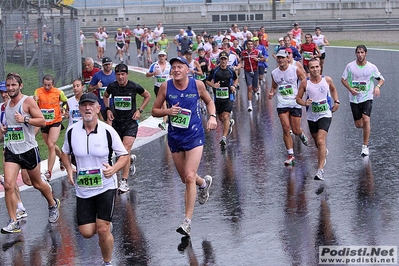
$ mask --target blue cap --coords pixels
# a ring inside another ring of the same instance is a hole
[[[189,68],[189,65],[187,61],[184,57],[178,56],[180,57],[176,57],[169,60],[171,61],[169,61],[172,66],[173,62],[178,61],[182,63],[187,65]]]
[[[7,92],[6,85],[5,86],[5,81],[2,81],[0,84],[0,92]]]

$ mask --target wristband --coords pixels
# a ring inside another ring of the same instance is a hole
[[[375,85],[379,88],[381,88],[381,86],[379,84]]]

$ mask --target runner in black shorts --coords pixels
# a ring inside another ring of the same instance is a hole
[[[58,127],[61,126],[61,130],[64,129],[64,128],[61,122],[56,122],[56,123],[48,125],[44,126],[46,127],[41,127],[41,129],[40,129],[42,133],[49,134],[50,128],[54,127]]]
[[[213,88],[213,92],[215,96],[215,105],[219,120],[223,123],[223,134],[222,138],[219,143],[221,146],[222,150],[224,150],[227,143],[226,140],[227,135],[232,132],[232,128],[235,122],[230,116],[232,111],[234,96],[238,82],[237,76],[235,72],[232,68],[228,66],[229,54],[224,51],[219,54],[220,65],[215,68],[211,70],[206,83]]]
[[[82,115],[82,119],[69,127],[66,133],[64,144],[62,148],[62,158],[65,164],[68,182],[75,187],[76,195],[76,215],[80,234],[85,238],[90,238],[96,234],[98,235],[98,243],[101,249],[103,261],[103,265],[111,265],[112,256],[114,245],[114,238],[112,234],[112,222],[117,186],[117,177],[116,173],[128,163],[128,154],[115,130],[110,125],[98,120],[98,114],[100,111],[100,105],[97,96],[91,92],[82,95],[79,101],[79,111]],[[114,152],[119,158],[115,164],[111,164],[111,157]],[[71,157],[75,158],[76,172],[73,168],[71,164]],[[86,147],[96,147],[90,149]]]
[[[116,81],[109,84],[104,94],[104,102],[107,112],[107,117],[120,136],[126,149],[130,155],[131,150],[137,134],[138,124],[141,114],[151,98],[151,94],[140,85],[128,79],[128,66],[122,63],[115,66]],[[127,184],[127,180],[132,162],[126,165],[123,169],[122,174],[122,179],[120,183],[119,190],[121,192],[126,192],[130,189]],[[142,104],[138,107],[136,103],[137,94],[144,98]],[[114,101],[114,112],[109,107],[109,100],[111,94]]]

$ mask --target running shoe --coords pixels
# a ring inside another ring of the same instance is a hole
[[[132,164],[136,161],[137,157],[135,154],[131,154],[130,156],[130,160],[131,164]]]
[[[317,180],[324,181],[324,170],[322,169],[318,169],[316,174],[314,178],[314,180]]]
[[[21,231],[20,225],[18,221],[16,221],[10,220],[7,225],[7,226],[2,228],[1,231],[1,233],[5,234],[14,233],[20,233]]]
[[[234,119],[230,119],[229,129],[228,134],[230,135],[232,133],[233,127],[235,123]]]
[[[362,145],[362,149],[361,156],[368,156],[369,154],[369,150],[368,146],[364,145]]]
[[[127,181],[126,179],[122,179],[120,182],[119,189],[118,187],[119,192],[124,193],[130,190],[129,185],[128,187]]]
[[[219,146],[225,147],[227,144],[226,139],[227,138],[223,136],[219,143],[221,145]]]
[[[112,263],[110,262],[104,262],[103,261],[102,266],[112,266]]]
[[[46,171],[44,174],[45,177],[48,182],[52,181],[51,180],[52,175],[51,171],[47,170]]]
[[[0,176],[0,181],[1,185],[5,186],[4,185],[4,176],[2,173]]]
[[[19,220],[27,217],[28,215],[26,211],[27,210],[23,210],[17,209],[16,213],[16,217],[18,221]]]
[[[55,205],[48,208],[49,210],[49,217],[48,219],[50,223],[54,223],[58,221],[60,215],[59,212],[60,204],[60,200],[54,197]]]
[[[204,179],[206,183],[206,187],[204,188],[199,188],[198,193],[198,200],[200,204],[204,204],[208,201],[209,197],[209,190],[211,186],[212,182],[212,178],[210,175],[206,175],[204,178]]]
[[[158,127],[162,130],[166,130],[166,123],[164,122],[160,123],[159,122]]]
[[[284,161],[284,163],[286,166],[290,165],[294,165],[295,163],[295,157],[291,154],[289,154],[287,158],[288,159]]]
[[[248,112],[252,112],[253,108],[252,105],[249,105],[247,109]]]
[[[308,146],[309,145],[307,136],[302,132],[301,136],[300,134],[300,139],[305,146]]]
[[[59,162],[60,168],[61,171],[65,171],[65,167],[60,158]]]
[[[258,92],[254,92],[253,94],[255,98],[255,101],[258,101],[259,100],[259,96]]]
[[[176,229],[176,233],[177,232],[183,235],[190,236],[191,228],[191,223],[190,223],[185,219],[181,225]]]

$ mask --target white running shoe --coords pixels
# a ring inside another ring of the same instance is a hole
[[[201,205],[206,203],[209,198],[209,190],[211,186],[212,182],[212,177],[210,175],[206,175],[204,178],[204,179],[206,183],[206,187],[202,189],[200,188],[199,187],[198,194],[198,200]]]

